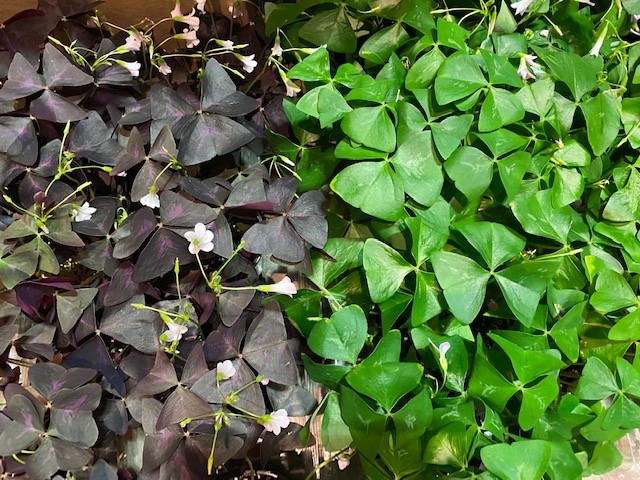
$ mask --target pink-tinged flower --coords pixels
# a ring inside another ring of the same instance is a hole
[[[143,35],[139,32],[134,31],[127,37],[126,42],[124,46],[127,50],[132,52],[136,51],[140,51],[141,46],[143,41]]]
[[[145,206],[152,208],[152,209],[161,207],[160,206],[160,201],[159,196],[154,192],[156,191],[150,191],[147,195],[143,196],[140,200],[140,203]]]
[[[164,75],[169,75],[172,71],[171,67],[163,60],[162,59],[159,63],[159,71]]]
[[[195,14],[195,9],[193,9],[189,15],[183,15],[180,8],[180,2],[181,1],[177,0],[174,8],[171,12],[171,16],[173,20],[179,22],[187,24],[192,29],[197,30],[200,25],[200,20]]]
[[[90,206],[89,202],[84,202],[82,205],[74,209],[72,213],[76,222],[86,221],[91,219],[92,215],[96,212],[96,208]]]
[[[518,15],[522,15],[526,12],[533,0],[520,0],[509,5],[515,9],[515,14]]]
[[[270,379],[264,378],[261,381],[260,379],[260,383],[264,386],[268,385],[270,381],[268,380]]]
[[[128,70],[131,76],[134,77],[138,77],[140,72],[141,67],[141,63],[137,61],[132,62],[128,62],[120,60],[116,60],[117,63],[121,66]]]
[[[197,223],[195,226],[193,231],[189,231],[184,234],[184,236],[190,243],[189,248],[189,252],[195,255],[201,251],[208,252],[212,251],[214,246],[212,242],[214,235],[212,231],[206,229],[205,225],[202,223]]]
[[[447,352],[450,348],[451,346],[449,342],[443,342],[438,346],[438,350],[440,355],[440,357],[445,357],[445,356]]]
[[[297,293],[297,289],[295,285],[287,275],[277,283],[269,285],[261,285],[255,288],[260,291],[266,292],[282,294],[287,295],[291,297]]]
[[[185,40],[187,48],[193,48],[198,45],[200,41],[197,37],[197,33],[195,30],[183,29],[183,33],[174,35],[174,38],[178,39]]]
[[[168,342],[179,341],[182,337],[183,334],[187,332],[188,328],[184,325],[177,323],[171,322],[167,322],[168,331],[163,332],[163,336],[164,340]]]
[[[240,55],[236,55],[238,59],[242,62],[243,66],[243,69],[248,73],[252,73],[255,68],[258,64],[257,61],[254,60],[255,54],[251,54],[253,55],[246,56]]]
[[[280,44],[279,38],[277,37],[275,41],[274,45],[271,49],[271,56],[276,57],[281,57],[283,53],[283,50]]]
[[[235,368],[230,360],[226,360],[222,362],[218,362],[216,366],[217,374],[217,380],[219,381],[228,379],[234,376],[236,372]]]
[[[338,457],[337,462],[339,470],[341,470],[341,471],[345,469],[349,466],[350,462],[350,459],[346,457]]]
[[[197,5],[196,6],[197,10],[198,10],[203,13],[205,13],[205,7],[207,0],[196,0]]]
[[[233,18],[237,18],[241,16],[243,16],[243,12],[232,5],[231,4],[228,8],[228,10],[232,15]]]
[[[533,66],[540,68],[538,64],[536,64],[534,60],[538,57],[531,55],[522,55],[520,59],[520,65],[519,63],[518,73],[521,78],[525,81],[529,79],[534,79],[537,77],[531,72],[530,72],[528,67]]]
[[[270,414],[266,414],[261,417],[258,421],[259,424],[263,425],[266,431],[272,432],[276,435],[280,434],[282,428],[286,428],[289,426],[290,422],[288,415],[285,409],[280,409]]]

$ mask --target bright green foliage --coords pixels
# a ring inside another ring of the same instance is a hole
[[[313,254],[310,278],[319,291],[311,300],[306,289],[297,295],[316,309],[289,307],[296,325],[304,325],[303,316],[332,318],[308,320],[302,330],[317,358],[303,357],[309,375],[334,390],[327,399],[325,437],[337,447],[348,439],[336,418],[337,406],[359,455],[366,479],[472,478],[518,480],[570,480],[612,469],[619,459],[613,443],[629,430],[640,426],[640,290],[640,163],[636,149],[640,147],[640,50],[630,30],[640,31],[630,14],[640,14],[639,2],[554,2],[533,0],[517,16],[510,2],[488,2],[467,11],[442,2],[350,0],[346,2],[298,3],[273,7],[293,47],[327,45],[297,61],[287,76],[304,82],[303,93],[286,107],[298,141],[286,143],[275,136],[278,153],[294,160],[305,186],[323,182],[328,193],[329,240],[324,253]]]

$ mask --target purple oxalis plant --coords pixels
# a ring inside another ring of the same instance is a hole
[[[0,187],[4,188],[0,208],[0,388],[5,407],[0,411],[0,475],[43,480],[69,471],[80,478],[204,478],[215,470],[230,472],[247,457],[260,457],[265,462],[280,449],[296,449],[299,426],[288,417],[305,415],[315,407],[314,397],[300,385],[297,332],[285,321],[277,302],[269,301],[271,293],[293,296],[298,289],[288,276],[274,284],[271,275],[310,271],[310,249],[324,247],[328,230],[320,191],[309,191],[297,197],[298,179],[271,174],[261,157],[266,145],[262,135],[265,125],[282,132],[281,85],[242,78],[252,70],[261,45],[242,46],[237,38],[257,40],[246,28],[220,15],[173,10],[174,37],[188,46],[170,53],[154,38],[153,23],[113,31],[93,10],[99,2],[42,0],[37,8],[10,19],[0,34]],[[212,37],[214,31],[235,33],[230,39]]]

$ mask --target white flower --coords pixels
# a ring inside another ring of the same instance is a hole
[[[153,209],[155,208],[159,208],[160,206],[160,200],[158,195],[154,192],[150,191],[147,195],[143,196],[140,200],[140,203],[145,206],[147,206]]]
[[[515,13],[517,15],[521,15],[525,13],[530,5],[533,1],[534,0],[519,0],[519,1],[512,3],[510,6],[516,10]]]
[[[159,68],[158,66],[160,73],[162,73],[164,75],[169,75],[172,71],[171,67],[163,60],[160,63]]]
[[[197,5],[196,7],[200,12],[205,13],[205,9],[206,1],[208,0],[196,0]]]
[[[141,67],[141,63],[137,61],[132,62],[128,62],[120,60],[116,62],[123,67],[127,69],[132,77],[136,77],[140,75],[139,74]]]
[[[537,78],[534,74],[529,71],[527,57],[537,58],[533,55],[522,55],[520,58],[520,65],[518,68],[518,74],[523,80],[527,80]]]
[[[269,292],[287,295],[291,297],[297,293],[297,289],[295,285],[288,276],[286,276],[277,283],[269,285],[261,285],[257,287],[256,286],[257,290],[264,292]]]
[[[439,345],[438,350],[441,357],[445,357],[445,356],[447,352],[450,348],[451,346],[449,342],[444,342]]]
[[[337,462],[339,470],[341,470],[341,471],[345,469],[349,466],[350,462],[350,459],[346,457],[338,457]]]
[[[216,40],[217,43],[223,48],[227,50],[233,50],[234,48],[234,42],[230,40]]]
[[[235,368],[230,360],[226,360],[223,362],[218,362],[216,366],[217,374],[217,378],[219,381],[228,379],[234,376],[236,372]]]
[[[486,430],[482,432],[487,438],[491,439],[493,436],[493,435],[490,431]]]
[[[257,61],[254,60],[255,54],[254,54],[247,56],[237,55],[237,57],[243,64],[243,69],[248,73],[252,73],[255,68],[258,64]]]
[[[194,255],[201,251],[208,252],[212,251],[214,246],[212,242],[214,235],[209,229],[208,231],[203,223],[197,223],[195,226],[193,231],[189,231],[184,234],[184,236],[190,243],[189,248],[189,252]]]
[[[269,384],[270,380],[266,378],[262,378],[264,379],[260,380],[260,383],[265,386]]]
[[[283,50],[280,44],[279,38],[276,38],[274,45],[271,49],[271,56],[277,57],[281,57],[283,53]]]
[[[541,37],[548,37],[549,31],[548,29],[544,29],[539,32],[539,33]]]
[[[280,409],[270,414],[263,415],[257,422],[263,425],[266,431],[272,432],[276,435],[280,434],[282,428],[285,428],[289,426],[290,422],[288,415],[285,409]]]
[[[139,32],[131,32],[129,36],[127,37],[126,42],[124,46],[127,50],[132,52],[136,51],[140,51],[143,39],[143,35]]]
[[[187,48],[192,48],[198,45],[200,41],[197,37],[197,33],[195,30],[183,29],[183,33],[174,35],[174,38],[179,39],[185,40]]]
[[[92,214],[96,212],[96,208],[90,206],[89,202],[85,202],[80,206],[72,211],[76,222],[86,221],[91,219]]]
[[[187,15],[183,15],[180,8],[180,2],[181,1],[177,0],[174,8],[171,12],[171,16],[174,21],[176,21],[187,24],[192,29],[197,30],[200,24],[200,20],[195,14],[195,9],[193,9],[191,13]]]
[[[172,322],[167,323],[168,330],[163,333],[165,341],[169,342],[178,341],[181,339],[183,334],[187,332],[188,328],[184,325]]]
[[[601,47],[602,47],[605,38],[607,33],[608,28],[606,27],[605,27],[600,34],[596,42],[593,46],[589,52],[589,55],[595,56],[599,56]]]

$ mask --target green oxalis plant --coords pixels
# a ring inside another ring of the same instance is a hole
[[[314,355],[303,357],[308,375],[331,389],[314,414],[323,413],[321,436],[325,449],[335,452],[325,463],[357,452],[366,479],[474,478],[511,480],[574,479],[611,470],[622,461],[614,442],[640,425],[640,359],[635,350],[640,337],[639,280],[640,165],[636,149],[640,146],[639,47],[636,41],[639,2],[520,1],[515,3],[471,2],[370,1],[352,0],[269,5],[266,30],[274,34],[277,50],[324,45],[301,61],[277,64],[301,90],[298,99],[283,102],[295,139],[269,133],[274,153],[295,161],[302,187],[330,190],[329,239],[322,252],[312,254],[311,288],[300,290],[295,301],[283,297],[280,304],[305,336]]]

